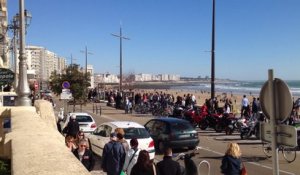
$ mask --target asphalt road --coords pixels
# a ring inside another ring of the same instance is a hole
[[[203,131],[197,128],[200,136],[200,142],[199,147],[202,148],[198,151],[199,153],[193,159],[197,165],[204,160],[208,161],[210,165],[210,175],[217,175],[221,174],[220,171],[221,161],[225,151],[229,142],[236,142],[240,145],[242,152],[242,158],[247,170],[248,174],[265,175],[272,175],[272,159],[267,159],[262,150],[262,145],[260,140],[240,140],[239,134],[235,133],[230,136],[225,135],[225,133],[217,133],[213,130],[207,130]],[[119,120],[133,121],[137,122],[141,124],[144,124],[150,119],[154,117],[151,115],[129,114],[125,114],[123,110],[117,110],[102,103],[97,103],[98,106],[101,106],[101,117],[100,114],[93,113],[93,104],[89,104],[85,106],[82,106],[82,112],[87,112],[91,114],[96,121],[97,125],[101,124],[101,123],[110,121]],[[279,159],[280,175],[300,175],[300,171],[299,167],[300,163],[299,152],[297,152],[297,157],[295,161],[291,163],[287,163],[283,158],[282,154],[279,151]],[[102,174],[100,166],[101,157],[96,157],[97,162],[95,170],[91,173],[95,175]],[[208,168],[203,163],[200,169],[201,174],[207,174]],[[155,155],[155,162],[162,160],[162,155]],[[174,150],[175,155],[182,152],[186,152],[189,150]],[[62,102],[57,102],[57,110],[62,106]],[[76,105],[76,112],[80,112],[80,107]],[[181,165],[184,163],[180,161]]]

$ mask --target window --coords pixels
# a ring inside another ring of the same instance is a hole
[[[124,128],[125,133],[124,137],[126,138],[124,139],[130,139],[135,138],[139,139],[144,138],[148,138],[150,137],[149,134],[145,128]]]
[[[76,115],[76,121],[79,122],[93,122],[92,118],[90,116],[84,115]]]

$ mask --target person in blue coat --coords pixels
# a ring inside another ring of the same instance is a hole
[[[223,157],[221,167],[221,172],[225,175],[239,175],[241,174],[241,170],[243,166],[241,159],[241,153],[239,145],[236,143],[229,143],[228,148],[224,156]]]
[[[107,175],[120,175],[121,172],[124,164],[125,160],[126,153],[124,148],[122,144],[121,143],[117,141],[117,138],[116,133],[112,133],[110,136],[111,141],[105,144],[103,151],[102,158],[102,163],[101,168],[102,166],[103,171],[107,173]]]

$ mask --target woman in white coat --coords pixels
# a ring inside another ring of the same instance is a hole
[[[138,140],[136,138],[132,138],[130,141],[130,145],[131,147],[128,151],[126,155],[125,162],[123,167],[123,171],[126,172],[127,175],[130,175],[132,167],[136,164],[140,150],[139,148],[138,150]]]

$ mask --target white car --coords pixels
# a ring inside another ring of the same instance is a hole
[[[70,119],[70,115],[71,116],[74,114],[76,115],[76,120],[79,124],[80,130],[81,130],[85,133],[93,133],[97,126],[95,121],[92,116],[87,113],[70,113],[62,120],[61,125],[62,130],[66,127]]]
[[[154,141],[153,140],[149,134],[145,127],[135,122],[127,121],[113,121],[115,122],[110,122],[104,123],[98,126],[96,130],[94,132],[87,136],[89,142],[89,146],[92,151],[96,154],[100,156],[102,156],[104,147],[104,145],[110,141],[110,134],[115,131],[116,128],[123,128],[125,133],[124,137],[129,144],[132,138],[137,138],[138,140],[138,146],[141,150],[145,150],[149,151],[150,159],[154,159],[155,153]]]

